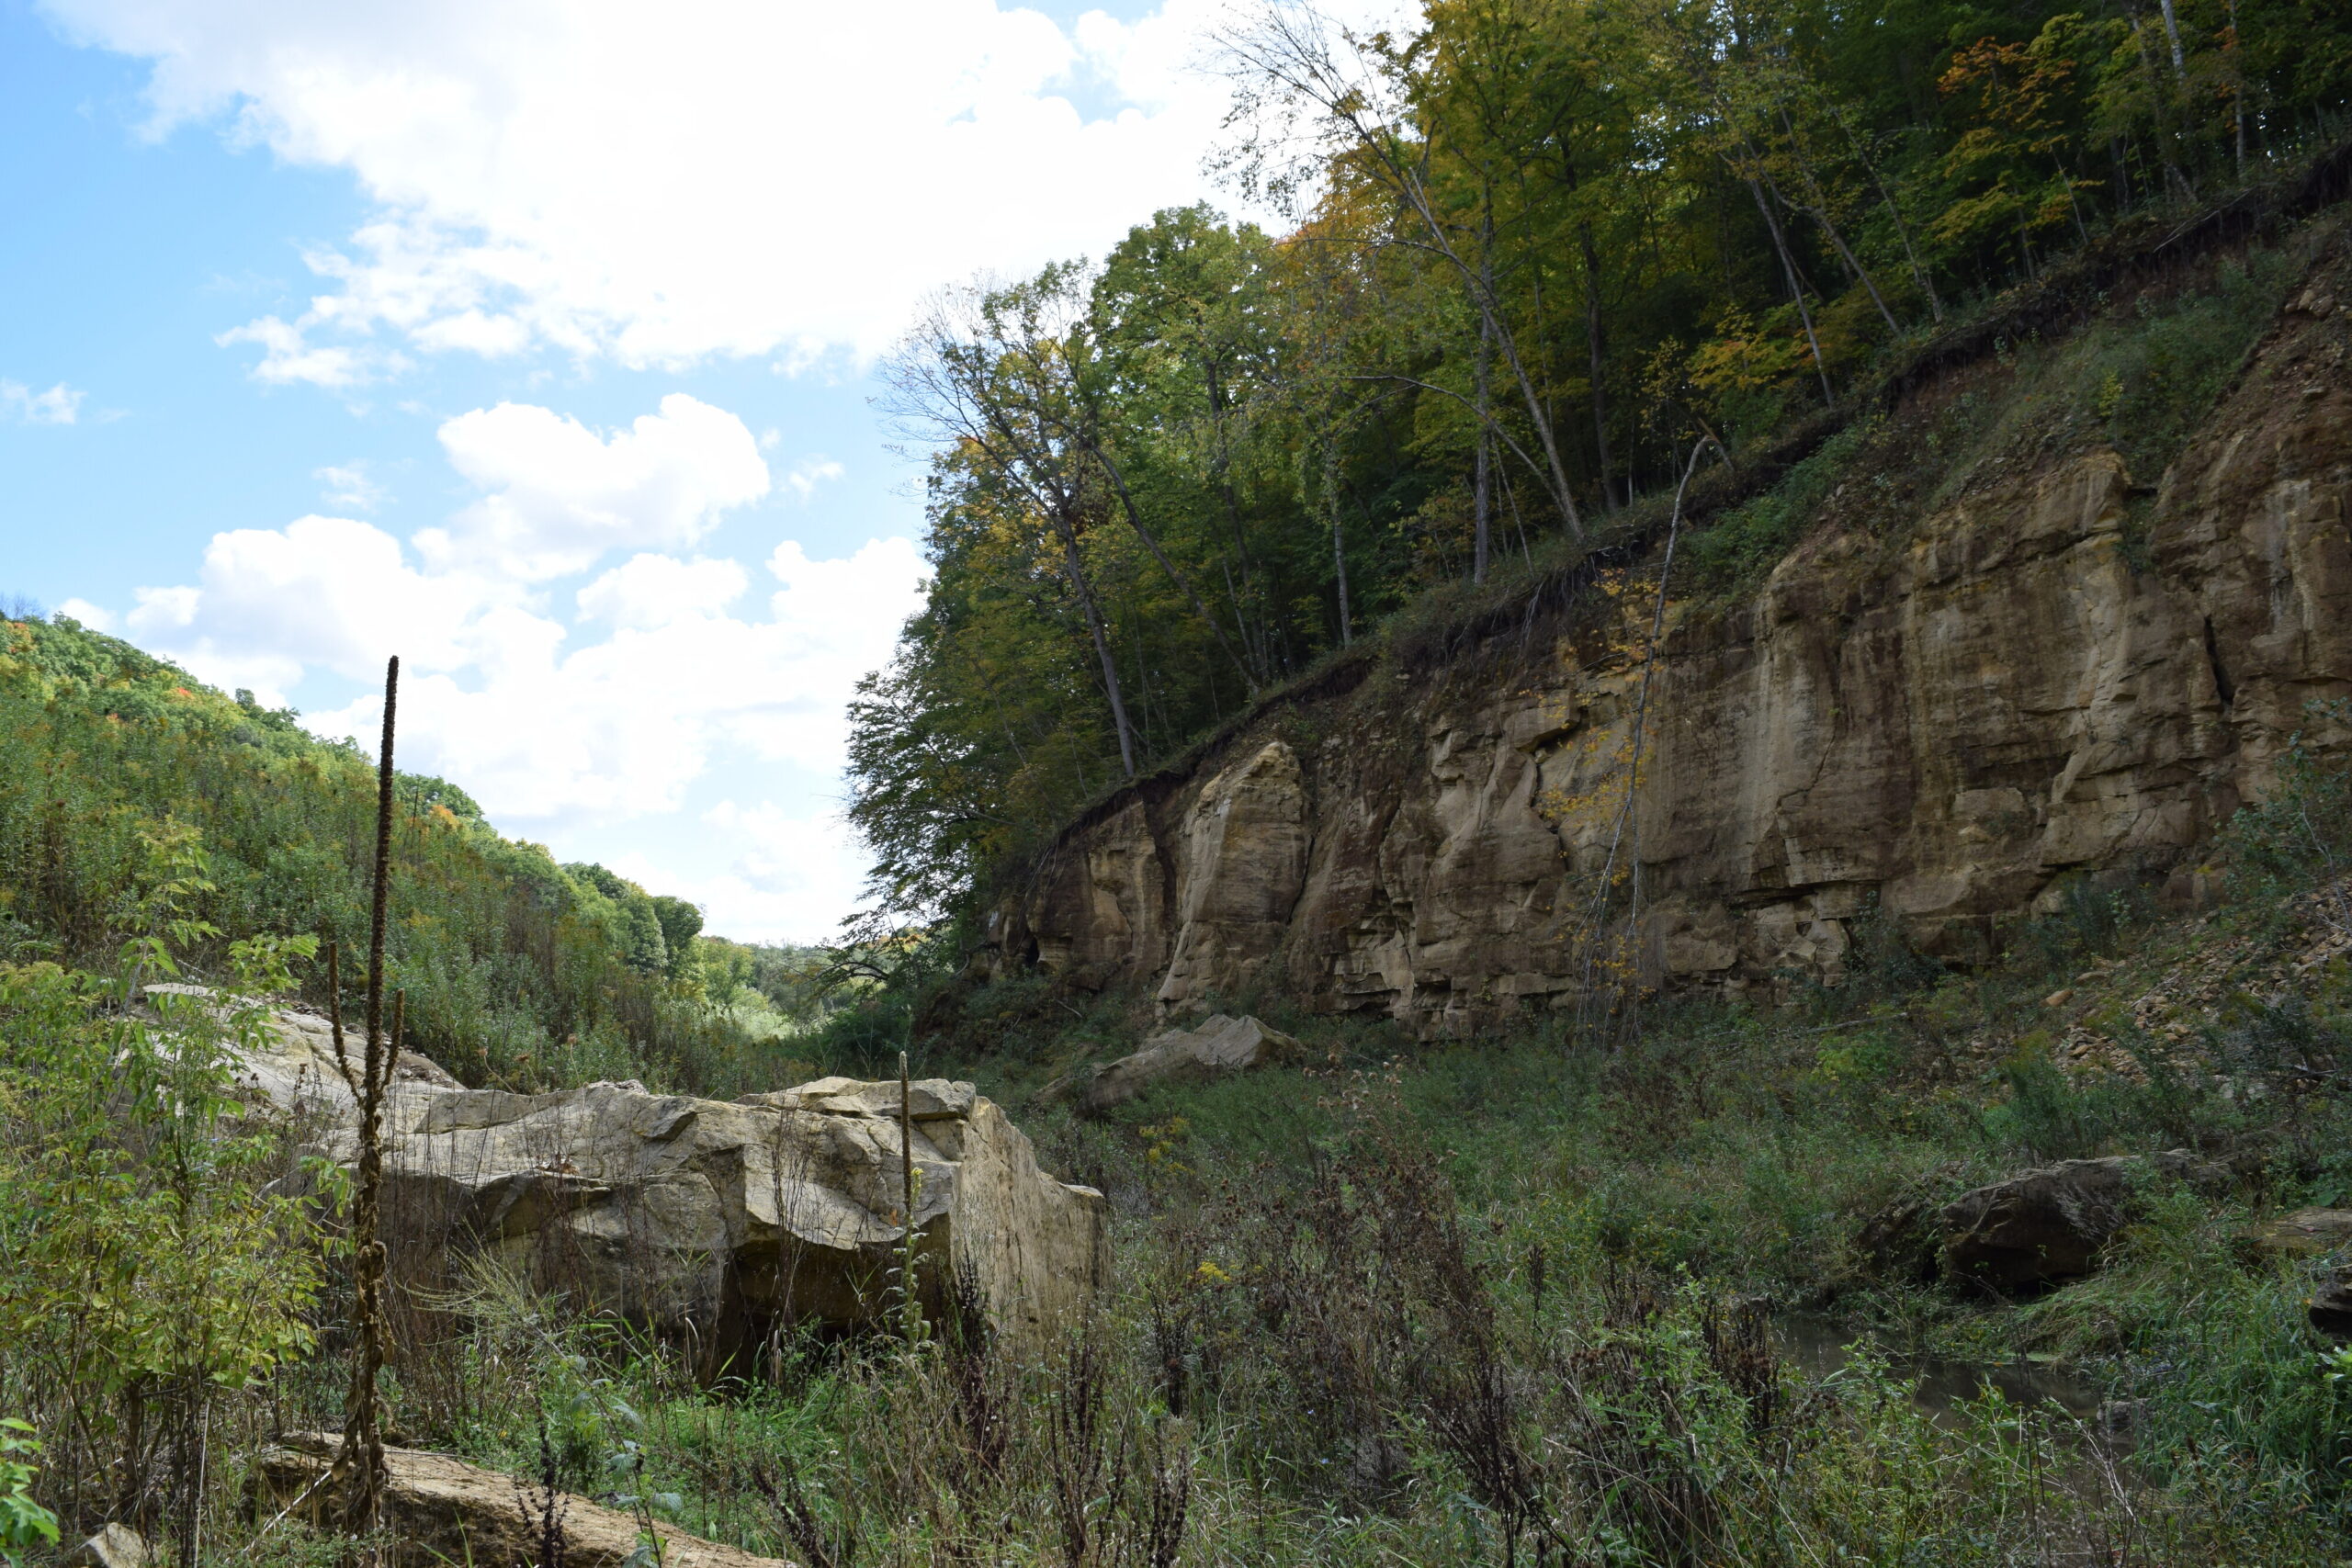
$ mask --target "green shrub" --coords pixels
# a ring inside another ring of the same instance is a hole
[[[241,1002],[225,1010],[195,997],[158,996],[155,1023],[121,1010],[130,985],[41,964],[0,966],[0,1379],[63,1445],[65,1483],[74,1490],[112,1474],[129,1497],[166,1499],[165,1525],[185,1540],[200,1528],[211,1409],[311,1349],[324,1240],[311,1206],[266,1185],[294,1173],[276,1132],[252,1123],[236,1100],[229,1045],[256,1046],[267,1026],[263,1005]],[[308,951],[304,942],[245,942],[232,950],[241,995],[268,995],[287,984],[286,961]],[[159,939],[141,939],[130,974],[171,974],[169,951]],[[186,927],[165,908],[151,918]]]
[[[1710,588],[1729,592],[1752,584],[1769,572],[1820,518],[1820,510],[1857,457],[1878,432],[1881,423],[1874,418],[1856,421],[1824,442],[1816,451],[1794,466],[1772,489],[1720,516],[1690,537],[1686,546],[1698,579]]]

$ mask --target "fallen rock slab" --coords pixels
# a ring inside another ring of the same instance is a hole
[[[2318,1258],[2352,1244],[2352,1209],[2305,1208],[2256,1227],[2248,1240],[2257,1257],[2305,1258]]]
[[[1302,1050],[1295,1039],[1267,1027],[1253,1016],[1213,1015],[1193,1030],[1170,1030],[1154,1036],[1133,1055],[1095,1069],[1090,1077],[1063,1079],[1047,1091],[1073,1096],[1079,1111],[1098,1115],[1134,1099],[1157,1085],[1201,1078],[1254,1068]]]
[[[1085,1312],[1102,1272],[1108,1204],[1095,1190],[1061,1183],[1039,1168],[1031,1141],[972,1086],[931,1079],[913,1087],[918,1116],[902,1144],[896,1085],[831,1079],[747,1105],[605,1088],[533,1096],[486,1091],[411,1091],[390,1097],[384,1138],[387,1226],[430,1247],[455,1246],[485,1251],[573,1302],[694,1336],[716,1367],[789,1325],[841,1328],[881,1320],[909,1227],[926,1306],[942,1311],[953,1271],[969,1270],[1001,1330],[1035,1346]],[[323,1145],[340,1164],[356,1163],[356,1137],[339,1126]],[[902,1156],[910,1152],[916,1182],[912,1216],[904,1213]]]
[[[356,1075],[366,1047],[361,1028],[346,1027],[344,1062],[336,1059],[331,1021],[323,1015],[290,1008],[270,1010],[266,1027],[253,1048],[235,1048],[236,1077],[243,1090],[284,1111],[299,1111],[325,1120],[345,1120],[356,1113],[356,1095],[345,1068]],[[230,1010],[210,987],[188,983],[157,983],[141,988],[151,1006],[172,1007],[174,998],[202,1009],[225,1023]],[[395,1082],[457,1091],[464,1086],[439,1066],[413,1052],[402,1051],[395,1062]]]
[[[513,1478],[436,1452],[387,1447],[385,1517],[407,1562],[472,1563],[478,1568],[537,1568],[541,1498]],[[341,1440],[334,1434],[294,1434],[257,1456],[252,1473],[253,1502],[265,1518],[290,1507],[316,1521],[333,1517],[336,1501],[327,1485],[310,1491],[330,1466]],[[638,1518],[572,1494],[557,1494],[567,1568],[623,1568],[639,1543]],[[786,1568],[785,1561],[708,1541],[657,1520],[664,1568]]]
[[[486,1256],[581,1310],[604,1310],[689,1339],[712,1374],[786,1327],[846,1328],[882,1320],[910,1231],[926,1310],[944,1311],[954,1274],[967,1270],[1010,1345],[1035,1349],[1087,1311],[1105,1267],[1107,1201],[1094,1189],[1060,1182],[1039,1168],[1031,1141],[970,1084],[927,1078],[910,1086],[910,1139],[900,1141],[899,1084],[832,1077],[733,1102],[650,1093],[632,1081],[544,1094],[466,1089],[425,1059],[407,1052],[383,1107],[383,1224],[395,1277],[446,1290],[460,1258]],[[313,1149],[348,1168],[356,1165],[356,1111],[321,1019],[280,1012],[263,1049],[238,1051],[238,1077],[249,1092],[306,1129]],[[910,1153],[917,1181],[912,1216],[905,1213],[901,1159]]]

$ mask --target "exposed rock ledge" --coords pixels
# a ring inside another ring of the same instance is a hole
[[[2261,797],[2289,734],[2346,743],[2304,713],[2306,700],[2352,692],[2352,269],[2339,234],[2154,495],[2109,448],[2038,458],[1983,475],[1896,545],[1828,529],[1807,541],[1744,606],[1701,615],[1676,605],[1657,668],[1635,829],[1647,916],[1638,961],[1650,982],[1742,990],[1794,972],[1835,978],[1873,899],[1918,948],[1965,964],[1998,946],[2002,921],[2056,908],[2068,879],[2151,878],[2179,902],[2202,896],[2201,846],[2243,800]],[[1388,1013],[1424,1033],[1466,1033],[1521,1010],[1563,1004],[1577,985],[1572,934],[1614,834],[1639,666],[1621,650],[1638,629],[1554,626],[1549,649],[1480,648],[1429,675],[1378,664],[1354,691],[1270,711],[1184,772],[1140,780],[1062,837],[1027,887],[993,911],[989,964],[1000,974],[1036,965],[1077,987],[1148,987],[1167,1012],[1186,1016],[1271,987],[1319,1011]]]

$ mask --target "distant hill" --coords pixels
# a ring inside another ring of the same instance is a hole
[[[245,691],[228,696],[166,662],[62,616],[0,621],[0,962],[44,959],[99,967],[153,915],[155,889],[179,882],[192,914],[212,927],[186,954],[198,973],[217,965],[230,942],[256,933],[311,934],[344,943],[346,974],[356,973],[367,938],[367,869],[375,800],[374,765],[356,747],[308,735],[292,711],[265,709]],[[388,960],[391,983],[406,991],[409,1042],[470,1082],[529,1086],[632,1076],[708,1091],[759,1070],[748,1057],[776,1027],[737,1018],[742,948],[700,940],[701,912],[684,900],[654,895],[597,864],[559,864],[545,847],[500,836],[464,789],[438,777],[400,774]],[[324,1001],[323,964],[305,978],[307,999]]]

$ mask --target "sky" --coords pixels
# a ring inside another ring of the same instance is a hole
[[[845,701],[922,598],[920,469],[875,412],[876,365],[932,291],[1105,248],[1158,208],[1226,197],[1203,171],[1227,102],[1204,51],[1228,0],[1009,7],[980,0],[843,5],[791,0],[0,0],[0,591],[125,637],[218,685],[298,708],[315,733],[375,737],[384,658],[401,655],[400,762],[468,789],[502,829],[704,905],[711,931],[748,941],[824,941],[854,906],[866,861],[840,818]]]

